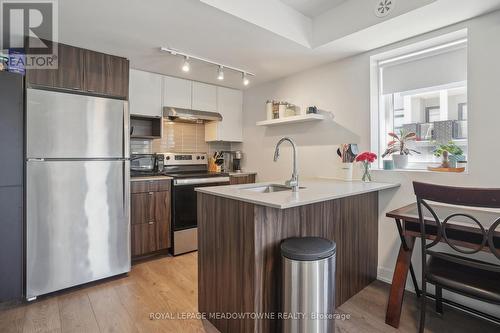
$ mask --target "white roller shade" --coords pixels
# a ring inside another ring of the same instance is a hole
[[[443,53],[413,60],[406,61],[401,63],[389,64],[382,66],[383,74],[382,78],[383,94],[387,94],[437,86],[467,80],[467,48],[461,48]]]

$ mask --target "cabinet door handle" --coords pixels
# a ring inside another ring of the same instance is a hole
[[[154,193],[153,192],[149,192],[148,195],[152,196]]]
[[[149,221],[148,224],[152,225],[153,223],[154,225],[155,221]]]

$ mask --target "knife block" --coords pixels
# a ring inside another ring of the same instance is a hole
[[[208,161],[208,171],[211,172],[221,172],[221,166],[217,166],[215,163],[215,158],[211,157],[210,157]]]

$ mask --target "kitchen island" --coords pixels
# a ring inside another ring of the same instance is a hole
[[[300,182],[301,189],[295,193],[285,188],[267,183],[198,188],[198,242],[199,280],[198,295],[199,311],[222,332],[280,332],[281,282],[281,260],[279,245],[285,238],[301,236],[318,236],[330,239],[337,242],[336,282],[336,306],[339,306],[376,279],[378,252],[378,191],[394,188],[399,184],[351,182],[317,179]]]

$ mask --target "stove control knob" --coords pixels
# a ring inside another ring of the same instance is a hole
[[[202,156],[201,159],[204,160],[205,158],[205,156]]]
[[[170,160],[170,156],[166,156],[166,160]]]
[[[200,160],[200,156],[197,156],[197,160]]]

